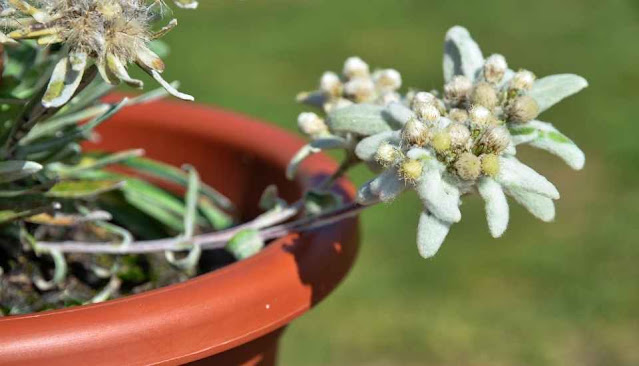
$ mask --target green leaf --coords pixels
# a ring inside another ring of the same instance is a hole
[[[11,182],[25,178],[30,176],[40,171],[43,167],[39,164],[35,162],[29,161],[19,161],[16,160],[12,161],[8,161],[0,162],[0,183],[6,183]]]
[[[187,184],[188,178],[185,172],[173,166],[157,161],[146,158],[133,158],[122,162],[122,164],[148,176],[155,177],[184,186]],[[210,186],[202,182],[201,185],[201,192],[218,206],[226,210],[232,211],[235,210],[233,203],[225,196]]]
[[[119,180],[70,180],[68,181],[63,181],[54,185],[45,195],[48,197],[71,199],[77,199],[94,197],[102,193],[122,188],[126,182]]]
[[[233,255],[236,259],[240,260],[248,258],[258,253],[263,248],[265,244],[258,231],[254,229],[246,229],[237,233],[226,245],[225,249]]]
[[[326,122],[330,129],[334,133],[354,133],[363,136],[368,136],[383,132],[401,128],[399,123],[388,117],[384,107],[367,104],[356,104],[349,106],[333,110],[328,114]]]

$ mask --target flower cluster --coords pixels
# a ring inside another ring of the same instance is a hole
[[[510,196],[543,221],[552,221],[555,215],[554,200],[559,199],[559,193],[552,183],[516,158],[516,145],[526,143],[558,155],[575,169],[582,169],[585,159],[583,153],[566,137],[548,123],[536,120],[539,114],[562,99],[579,91],[588,84],[579,76],[566,74],[537,79],[533,73],[526,70],[514,71],[509,69],[505,57],[496,54],[484,59],[480,49],[463,27],[454,27],[447,33],[444,60],[445,83],[443,93],[431,92],[411,93],[399,103],[390,103],[381,114],[374,110],[369,118],[392,119],[400,128],[383,131],[363,139],[356,147],[356,155],[362,160],[383,169],[381,174],[363,186],[358,193],[358,201],[362,204],[391,201],[406,189],[412,189],[417,192],[424,206],[418,229],[418,245],[421,256],[430,257],[437,252],[452,225],[461,220],[460,204],[462,195],[478,192],[485,201],[489,230],[494,237],[500,237],[508,227],[509,211],[506,195]],[[344,119],[352,120],[351,116],[345,114]]]
[[[352,131],[334,123],[331,114],[337,111],[344,110],[348,111],[359,105],[367,105],[376,106],[380,109],[390,104],[401,100],[401,96],[398,92],[402,84],[402,77],[396,69],[379,69],[371,73],[369,65],[359,57],[350,57],[345,61],[341,75],[331,71],[325,72],[320,79],[318,90],[300,93],[297,97],[298,102],[316,107],[328,114],[327,119],[313,112],[303,112],[298,117],[298,126],[301,132],[312,139],[311,143],[301,149],[291,162],[287,174],[291,179],[300,163],[310,155],[329,149],[346,149],[349,155],[353,153],[354,148],[361,138],[377,132],[377,130],[369,130],[365,127],[361,130]]]
[[[107,83],[115,85],[124,82],[132,86],[142,88],[143,82],[129,76],[127,68],[130,63],[135,63],[157,81],[171,94],[184,100],[194,100],[191,96],[178,92],[160,76],[166,66],[159,56],[149,48],[149,43],[165,34],[178,24],[174,18],[164,27],[156,31],[151,31],[151,25],[158,19],[164,5],[162,1],[155,1],[150,3],[146,0],[43,0],[31,3],[24,0],[7,0],[0,13],[0,20],[3,27],[10,30],[8,34],[0,33],[0,43],[14,43],[19,40],[34,39],[41,46],[59,44],[63,46],[64,54],[55,66],[46,91],[42,99],[42,104],[48,108],[62,106],[72,98],[81,82],[86,69],[94,62],[101,76]],[[176,5],[191,9],[197,6],[197,2],[190,0],[177,0]]]

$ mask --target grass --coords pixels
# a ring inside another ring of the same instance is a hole
[[[588,78],[591,88],[546,112],[542,119],[552,121],[587,152],[586,170],[576,173],[552,156],[528,150],[522,152],[531,165],[555,182],[562,193],[556,223],[542,224],[514,204],[510,229],[500,241],[489,238],[479,199],[465,200],[463,221],[455,227],[438,256],[428,261],[419,258],[414,242],[419,203],[409,194],[391,205],[375,208],[363,214],[362,245],[357,265],[342,286],[320,306],[294,323],[283,337],[280,359],[282,365],[558,365],[639,365],[639,294],[637,290],[639,247],[637,240],[639,232],[639,151],[636,112],[639,80],[637,36],[639,32],[639,7],[635,0],[581,0],[518,2],[503,0],[466,1],[422,0],[247,0],[204,0],[197,12],[176,11],[181,26],[166,38],[173,50],[167,61],[167,78],[182,80],[182,89],[201,101],[262,118],[294,131],[296,115],[304,109],[293,102],[296,92],[312,89],[324,70],[339,70],[345,57],[357,54],[378,67],[395,67],[403,73],[405,84],[428,90],[441,86],[441,54],[444,32],[454,24],[467,25],[486,53],[502,52],[514,68],[525,67],[540,75],[573,71]],[[360,184],[370,175],[361,168],[351,175]]]

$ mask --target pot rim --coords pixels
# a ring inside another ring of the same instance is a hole
[[[358,247],[358,218],[350,218],[311,232],[291,234],[274,241],[257,255],[181,283],[106,302],[38,313],[0,318],[0,364],[92,364],[182,364],[226,351],[281,328],[323,299],[344,277],[353,263]],[[126,108],[106,123],[112,126],[125,123],[164,130],[168,133],[178,130],[213,139],[223,139],[225,143],[275,164],[283,174],[289,159],[304,143],[301,139],[281,129],[229,111],[173,101],[162,101]],[[333,172],[337,165],[325,155],[317,154],[301,166],[296,183],[300,188],[308,188],[313,177]],[[355,189],[349,181],[342,179],[337,182],[338,189],[353,200]],[[189,124],[179,121],[189,118]]]

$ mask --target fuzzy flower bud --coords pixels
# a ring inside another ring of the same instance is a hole
[[[427,92],[418,92],[413,98],[411,102],[411,107],[414,111],[418,111],[421,108],[427,105],[434,104],[437,98],[431,93]]]
[[[358,78],[351,80],[345,84],[344,88],[345,94],[353,98],[357,102],[361,102],[370,101],[375,95],[375,86],[372,80],[363,78]]]
[[[481,159],[481,169],[484,174],[491,177],[495,177],[499,172],[499,159],[497,155],[493,154],[485,154],[480,157]]]
[[[514,75],[510,82],[510,88],[515,90],[522,91],[527,91],[531,89],[537,77],[531,72],[527,70],[520,70]]]
[[[480,138],[478,142],[479,151],[486,153],[491,153],[498,154],[505,150],[510,143],[511,139],[510,134],[507,128],[503,126],[496,126],[488,128]]]
[[[373,74],[373,79],[378,89],[384,91],[395,91],[401,88],[402,82],[401,74],[397,70],[393,69],[386,69],[378,71]]]
[[[320,90],[325,93],[331,96],[336,97],[341,95],[342,91],[342,83],[339,77],[336,73],[328,71],[323,74],[320,80]]]
[[[389,167],[401,156],[401,152],[394,146],[386,142],[380,145],[376,153],[375,158],[377,162],[381,165],[385,167]]]
[[[402,140],[410,145],[414,145],[423,146],[428,140],[429,136],[429,132],[427,127],[420,121],[414,118],[412,118],[405,124],[402,130],[401,134]]]
[[[316,114],[312,112],[302,112],[298,117],[298,126],[301,131],[305,134],[309,136],[315,136],[323,133],[329,130],[323,119]]]
[[[475,105],[479,105],[487,108],[491,110],[498,104],[498,99],[497,94],[493,86],[485,82],[481,82],[476,85],[473,90],[471,97],[471,103]]]
[[[462,123],[468,120],[469,116],[467,111],[466,110],[454,108],[450,110],[448,117],[452,120],[456,122]]]
[[[454,165],[456,171],[459,177],[465,180],[474,180],[478,178],[481,173],[481,162],[480,158],[469,152],[465,152],[460,155]]]
[[[469,115],[471,122],[479,126],[485,126],[489,124],[492,120],[492,114],[488,108],[481,106],[473,106],[470,111]]]
[[[448,133],[450,136],[451,146],[454,148],[461,148],[465,147],[469,140],[471,136],[469,129],[464,125],[460,123],[452,123],[448,128]]]
[[[369,69],[369,65],[360,58],[358,57],[349,57],[345,62],[343,70],[343,75],[350,79],[356,78],[368,77],[370,73]]]
[[[435,134],[432,139],[431,144],[434,149],[439,153],[445,152],[451,148],[451,137],[449,133],[445,131],[442,131]]]
[[[449,101],[455,104],[459,104],[467,100],[472,89],[473,85],[471,81],[465,76],[459,75],[454,77],[451,81],[447,83],[444,87],[445,98]]]
[[[407,182],[411,183],[415,183],[421,176],[423,169],[422,163],[418,160],[406,159],[400,166],[399,172],[401,176],[401,178]]]
[[[510,122],[521,123],[525,123],[536,118],[539,114],[539,105],[532,97],[528,96],[520,96],[515,99],[509,106],[507,110],[508,118]]]
[[[416,110],[418,117],[427,122],[432,123],[438,121],[441,116],[441,114],[439,110],[436,106],[432,104],[422,106]]]
[[[496,84],[500,82],[508,68],[508,66],[505,57],[499,54],[493,54],[486,59],[483,70],[484,77],[488,83]]]

